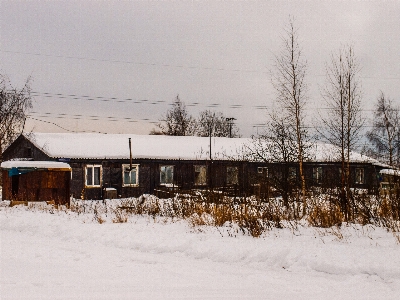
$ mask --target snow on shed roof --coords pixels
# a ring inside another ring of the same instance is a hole
[[[389,169],[383,169],[378,173],[382,174],[396,176],[400,176],[400,172],[399,170]]]
[[[63,162],[47,161],[28,161],[24,160],[24,161],[13,160],[11,161],[6,161],[1,163],[1,168],[5,169],[20,168],[24,168],[31,169],[29,168],[40,169],[64,169],[69,170],[71,169],[69,165],[69,164]]]
[[[210,137],[150,135],[118,134],[76,133],[34,133],[29,135],[25,134],[23,135],[49,156],[53,158],[74,158],[111,159],[129,159],[129,138],[131,138],[132,146],[132,158],[155,159],[204,160],[209,159]],[[246,158],[246,153],[250,153],[255,144],[251,138],[236,138],[214,137],[212,139],[211,151],[213,159],[217,160],[230,159],[241,159]],[[309,160],[316,162],[338,161],[338,148],[332,145],[321,143],[316,143],[310,149]],[[367,162],[378,165],[385,166],[376,160],[353,151],[350,155],[352,162]],[[252,160],[258,160],[254,156]],[[252,156],[247,155],[247,159]]]

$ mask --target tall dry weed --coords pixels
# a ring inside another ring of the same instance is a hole
[[[341,211],[339,206],[333,203],[315,203],[311,206],[309,214],[307,219],[310,225],[316,227],[328,228],[334,226],[340,226],[344,220],[344,216]]]

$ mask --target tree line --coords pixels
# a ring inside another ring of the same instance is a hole
[[[206,137],[210,136],[221,137],[240,137],[238,127],[232,122],[236,119],[227,117],[221,112],[206,110],[200,112],[197,118],[190,115],[186,107],[185,103],[180,100],[179,95],[177,95],[173,103],[171,109],[167,111],[165,115],[160,119],[160,123],[157,124],[159,131],[153,129],[150,134],[154,135],[159,134],[177,136],[195,136]]]

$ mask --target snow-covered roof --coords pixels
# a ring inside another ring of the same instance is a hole
[[[71,169],[69,165],[69,164],[63,162],[47,161],[28,161],[24,160],[24,161],[13,160],[11,161],[6,161],[1,163],[1,168],[6,169],[18,168],[35,169],[62,169],[69,170]]]
[[[132,154],[133,158],[163,159],[204,160],[209,158],[209,143],[210,139],[206,137],[182,136],[146,135],[122,134],[71,133],[35,133],[24,136],[50,157],[55,158],[82,158],[105,159],[129,159],[130,155],[129,148],[129,138],[131,138],[132,146]],[[238,151],[244,144],[250,142],[250,139],[220,138],[212,138],[212,149],[213,159],[224,159],[237,158],[239,154]]]
[[[383,169],[378,173],[382,174],[396,176],[400,176],[400,172],[399,170],[389,169]]]
[[[339,148],[335,146],[330,144],[321,143],[313,144],[309,150],[309,159],[313,161],[323,162],[326,161],[339,161],[340,153]],[[382,163],[377,160],[365,155],[359,153],[351,150],[350,155],[350,162],[366,162],[370,163],[384,167],[390,167],[387,165]]]
[[[118,134],[74,133],[35,133],[24,136],[50,157],[55,158],[73,158],[78,159],[82,158],[99,159],[129,159],[129,138],[131,138],[132,146],[132,157],[138,159],[170,159],[193,160],[204,160],[209,159],[210,143],[210,137],[178,136],[152,135]],[[214,137],[211,140],[211,153],[214,160],[232,159],[239,160],[243,159],[250,160],[257,160],[255,156],[248,155],[256,145],[251,138],[236,138]],[[328,144],[318,143],[312,146],[309,150],[308,161],[323,162],[338,161],[338,154],[337,147]],[[367,162],[378,165],[383,165],[376,160],[356,152],[351,152],[350,157],[352,162]]]

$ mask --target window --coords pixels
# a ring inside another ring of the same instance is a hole
[[[315,183],[321,183],[322,181],[322,167],[314,167],[313,170],[313,179]]]
[[[174,166],[169,165],[167,166],[161,166],[160,169],[160,184],[173,184],[173,180]]]
[[[288,176],[289,174],[289,179],[292,180],[296,180],[297,178],[297,171],[295,167],[289,167],[289,172]]]
[[[101,165],[87,165],[85,169],[86,185],[86,186],[91,187],[100,187],[101,185],[102,168]]]
[[[130,169],[130,165],[129,164],[126,164],[122,165],[123,185],[124,187],[131,186],[138,186],[139,165],[132,165],[132,169]]]
[[[364,169],[362,168],[356,168],[355,171],[355,177],[356,175],[355,182],[357,184],[364,184]]]
[[[257,170],[258,174],[265,174],[263,175],[268,176],[268,168],[266,167],[258,167]]]
[[[194,166],[195,172],[195,177],[194,181],[195,185],[206,185],[207,183],[207,167],[204,165],[196,165]]]
[[[238,178],[238,168],[236,167],[227,167],[227,184],[230,185],[234,185],[239,183]]]

